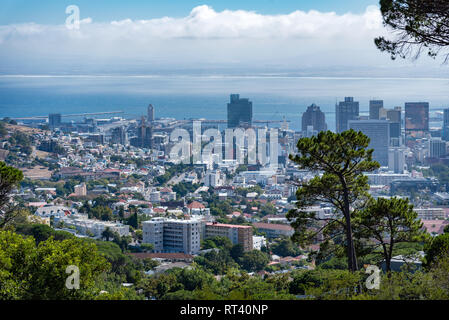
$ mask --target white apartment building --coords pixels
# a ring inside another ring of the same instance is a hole
[[[404,180],[413,178],[408,174],[392,173],[380,173],[378,174],[364,174],[368,177],[368,181],[370,185],[378,185],[376,186],[383,185],[390,185],[390,183],[396,180]]]
[[[63,206],[47,205],[44,206],[39,208],[35,211],[35,215],[36,215],[42,218],[50,218],[51,216],[56,217],[62,217],[74,214],[77,214],[77,210],[72,208],[68,208]]]
[[[444,220],[446,217],[445,210],[442,208],[415,208],[414,211],[418,214],[418,218],[422,220]]]
[[[151,202],[160,202],[161,200],[161,195],[159,191],[154,191],[150,193],[149,200]]]
[[[204,185],[208,187],[213,187],[222,186],[223,184],[222,174],[220,170],[214,170],[212,171],[208,171],[205,176],[204,179]]]
[[[390,171],[397,174],[403,174],[405,170],[406,166],[405,157],[407,150],[406,148],[398,147],[392,147],[394,148],[389,148],[388,155],[388,167],[389,171]]]
[[[265,237],[263,236],[253,236],[253,249],[256,250],[261,250],[264,246],[266,247],[267,242]]]
[[[201,221],[196,219],[192,220],[184,220],[161,218],[154,218],[151,220],[143,222],[143,243],[154,244],[154,252],[182,252],[188,254],[196,254],[200,251],[201,231]]]
[[[55,217],[55,225],[63,221],[64,227],[71,227],[76,230],[76,233],[81,235],[90,236],[97,238],[101,238],[104,231],[108,228],[113,232],[117,233],[121,236],[129,236],[129,226],[122,224],[118,222],[96,220],[87,218],[87,215],[82,215],[78,214],[73,216],[61,217]]]

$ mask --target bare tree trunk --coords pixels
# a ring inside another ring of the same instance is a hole
[[[348,193],[345,182],[343,185],[345,189],[344,194],[344,213],[346,225],[347,250],[348,260],[348,269],[353,272],[358,270],[358,268],[355,250],[353,238],[351,220],[350,211],[349,198]]]

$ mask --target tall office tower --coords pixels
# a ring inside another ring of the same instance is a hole
[[[390,142],[392,146],[397,146],[396,144],[401,142],[401,124],[398,122],[391,122],[391,121],[389,122],[390,128]]]
[[[444,109],[443,120],[442,134],[442,138],[446,141],[449,141],[449,109]]]
[[[155,119],[155,112],[154,108],[152,104],[151,103],[148,107],[147,112],[147,120],[151,125],[152,121],[153,123]]]
[[[388,155],[388,165],[389,171],[391,171],[395,173],[400,173],[400,174],[404,173],[406,164],[405,161],[405,154],[406,150],[405,148],[397,147],[392,147],[394,148],[389,148]]]
[[[348,125],[348,121],[353,120],[357,120],[359,116],[359,102],[354,101],[353,97],[345,97],[345,101],[339,103],[336,107],[336,130],[338,134],[349,129]]]
[[[61,125],[62,121],[61,120],[61,114],[49,114],[48,120],[50,129],[53,129]]]
[[[239,94],[231,94],[230,99],[230,103],[227,104],[227,118],[228,128],[245,127],[250,127],[252,123],[252,118],[253,114],[252,107],[252,102],[249,101],[249,99],[245,98],[240,99]]]
[[[389,109],[381,108],[379,111],[379,120],[388,120],[390,123],[390,142],[391,146],[399,146],[401,143],[401,107],[396,107],[393,109]]]
[[[407,136],[412,135],[416,133],[422,133],[429,132],[429,102],[411,102],[409,103],[405,103],[405,131]]]
[[[387,109],[387,120],[391,121],[392,122],[401,123],[402,119],[401,115],[402,109],[401,107],[396,107],[393,109]]]
[[[201,225],[201,221],[197,220],[183,220],[160,218],[152,218],[154,219],[142,222],[143,228],[143,243],[148,243],[153,244],[155,252],[182,252],[188,254],[197,254],[200,250]]]
[[[439,138],[432,138],[430,141],[430,157],[433,158],[437,158],[437,159],[445,157],[447,153],[446,152],[446,142],[442,140]]]
[[[302,132],[307,131],[308,127],[311,126],[313,127],[313,130],[318,132],[327,130],[327,125],[325,121],[325,114],[321,111],[319,106],[313,104],[307,108],[306,112],[303,113],[302,118]]]
[[[369,110],[370,114],[369,119],[372,120],[379,120],[380,118],[379,112],[383,107],[383,100],[371,100],[369,103]]]
[[[384,120],[362,120],[354,121],[352,120],[348,122],[349,128],[356,131],[360,131],[370,138],[369,148],[374,149],[373,156],[373,160],[378,161],[381,166],[388,166],[388,150],[390,142],[390,125],[388,121]]]
[[[113,129],[112,130],[111,137],[111,141],[113,144],[117,144],[126,145],[127,143],[127,136],[126,131],[124,127],[120,126]]]
[[[142,116],[140,125],[137,129],[137,137],[131,139],[130,143],[132,144],[130,145],[140,148],[145,148],[152,149],[153,145],[153,133],[152,126],[147,126],[145,120],[144,116]]]

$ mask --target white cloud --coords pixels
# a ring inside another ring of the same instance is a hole
[[[249,65],[270,66],[279,65],[296,67],[369,66],[390,63],[388,56],[379,52],[374,46],[373,38],[385,33],[382,24],[381,15],[377,7],[370,5],[363,14],[348,14],[338,15],[334,12],[298,11],[282,15],[263,15],[256,12],[239,10],[234,11],[226,10],[219,12],[208,6],[204,5],[194,8],[188,16],[181,18],[166,17],[147,20],[133,20],[129,19],[107,23],[95,23],[91,18],[83,19],[79,30],[69,30],[63,25],[53,26],[30,23],[24,24],[0,26],[0,71],[4,71],[6,65],[20,66],[23,61],[39,61],[50,68],[60,65],[89,65],[113,64],[125,67],[136,62],[146,66],[182,66],[219,64],[224,65]]]

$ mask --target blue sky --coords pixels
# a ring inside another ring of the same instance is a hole
[[[194,0],[166,0],[160,1],[144,0],[38,0],[0,0],[0,25],[17,23],[34,22],[40,24],[63,24],[66,18],[65,9],[68,5],[77,5],[80,9],[82,18],[91,17],[94,22],[104,22],[129,18],[134,19],[148,19],[166,16],[175,17],[180,17],[188,15],[192,8],[204,4],[213,7],[218,12],[226,9],[255,11],[262,14],[285,14],[298,10],[307,11],[312,9],[325,12],[332,11],[341,14],[348,12],[357,13],[362,13],[368,5],[378,5],[378,0],[254,0],[217,0],[213,1],[207,0],[200,1]]]
[[[377,0],[219,0],[167,0],[163,1],[137,0],[0,0],[0,74],[150,74],[169,71],[175,72],[230,73],[236,72],[241,73],[280,74],[291,73],[305,75],[362,76],[433,75],[447,71],[439,63],[424,57],[417,62],[400,60],[393,62],[388,54],[380,52],[374,45],[374,39],[381,35],[389,37],[390,33],[383,25]],[[66,28],[66,9],[71,4],[80,8],[80,27],[76,29]]]

